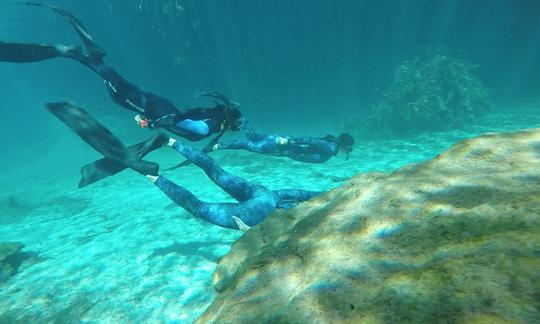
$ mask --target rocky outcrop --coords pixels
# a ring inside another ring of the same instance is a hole
[[[540,129],[504,134],[490,134],[459,143],[430,161],[405,167],[391,173],[370,173],[358,175],[339,188],[288,211],[277,212],[246,233],[220,261],[212,279],[218,296],[200,319],[199,323],[257,323],[276,322],[299,323],[372,322],[376,323],[417,322],[536,322],[540,316]]]
[[[42,261],[42,259],[38,258],[37,254],[32,252],[23,252],[22,250],[24,246],[22,243],[16,242],[2,242],[0,245],[0,284],[3,283],[16,274],[19,269],[22,265],[29,266]]]

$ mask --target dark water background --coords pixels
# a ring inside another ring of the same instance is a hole
[[[182,109],[195,92],[217,90],[240,102],[245,115],[260,130],[318,135],[337,130],[345,117],[359,107],[368,107],[377,103],[392,80],[393,72],[404,58],[427,47],[444,47],[465,52],[467,59],[477,67],[476,74],[492,91],[494,103],[517,104],[538,98],[540,93],[540,1],[534,0],[366,0],[325,1],[321,0],[174,0],[70,1],[50,0],[51,4],[61,6],[76,14],[108,55],[105,60],[129,80],[144,89],[168,97]],[[112,103],[99,77],[79,64],[65,59],[20,65],[0,63],[0,86],[4,163],[15,160],[21,149],[48,138],[48,144],[69,133],[42,108],[44,102],[67,98],[82,105],[114,129],[136,132],[142,138],[149,134],[136,130],[131,114]],[[0,4],[0,39],[9,41],[80,44],[78,37],[64,19],[43,8],[19,6],[6,1]]]

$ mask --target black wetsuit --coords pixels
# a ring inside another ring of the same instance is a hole
[[[34,62],[60,57],[65,57],[73,59],[83,64],[101,76],[113,101],[119,105],[148,119],[149,128],[161,127],[190,140],[199,140],[220,132],[226,121],[226,107],[218,105],[214,108],[206,109],[194,109],[183,112],[176,108],[172,102],[166,98],[142,90],[126,80],[113,68],[106,65],[103,60],[105,53],[93,40],[82,24],[75,16],[61,8],[34,3],[24,3],[29,5],[44,6],[65,17],[77,32],[85,45],[86,51],[76,46],[72,46],[37,44],[25,44],[0,42],[0,61],[19,63]]]

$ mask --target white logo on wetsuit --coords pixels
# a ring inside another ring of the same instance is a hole
[[[117,91],[115,87],[110,81],[105,81],[104,79],[104,81],[108,87],[112,89],[114,93],[117,93]]]

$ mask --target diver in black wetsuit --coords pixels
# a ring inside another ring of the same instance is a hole
[[[354,140],[349,134],[343,133],[337,138],[331,135],[328,135],[322,138],[306,137],[293,137],[282,135],[265,135],[257,134],[253,129],[250,124],[244,121],[242,128],[248,140],[236,140],[218,143],[213,146],[213,150],[236,149],[240,149],[262,154],[277,156],[287,157],[294,160],[310,163],[322,163],[334,156],[340,151],[344,152],[347,159],[354,146]]]
[[[127,81],[113,68],[105,65],[103,58],[106,53],[94,41],[81,22],[72,14],[62,8],[36,3],[28,2],[23,4],[35,6],[44,6],[65,17],[77,32],[84,44],[86,51],[78,46],[50,45],[40,44],[25,44],[0,42],[0,61],[19,63],[34,62],[60,57],[73,59],[83,64],[101,76],[113,101],[119,105],[138,114],[135,119],[141,127],[156,128],[163,128],[189,140],[200,140],[209,136],[229,129],[235,131],[239,130],[240,126],[241,114],[237,107],[233,105],[223,96],[214,92],[203,94],[203,96],[209,96],[221,100],[224,104],[217,104],[214,108],[204,109],[193,109],[183,112],[177,109],[172,102],[165,98],[142,90]]]

